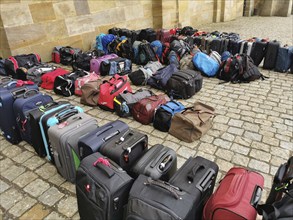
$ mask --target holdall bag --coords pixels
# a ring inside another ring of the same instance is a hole
[[[169,182],[172,184],[189,193],[195,197],[196,201],[193,208],[195,211],[195,215],[193,219],[201,219],[203,211],[204,206],[211,195],[212,195],[216,180],[219,168],[218,168],[217,164],[204,158],[198,156],[194,158],[189,157],[185,163],[181,167],[172,177]]]
[[[64,65],[72,65],[73,59],[76,54],[81,53],[81,49],[77,48],[73,48],[69,46],[64,46],[66,47],[62,47],[59,49],[60,57],[60,63]]]
[[[135,120],[145,125],[146,125],[150,124],[153,120],[154,115],[155,111],[159,106],[164,104],[171,100],[170,99],[167,95],[163,94],[158,94],[160,95],[156,95],[152,96],[142,99],[133,106],[132,111],[132,115]]]
[[[115,54],[109,54],[96,58],[91,59],[90,64],[90,72],[95,72],[96,74],[100,74],[100,67],[102,62],[109,59],[115,58],[119,57]]]
[[[106,158],[99,153],[95,153],[82,160],[80,166],[77,171],[76,180],[76,191],[78,210],[81,219],[92,220],[122,220],[123,216],[124,206],[126,206],[130,189],[133,183],[133,179],[120,167],[111,160]]]
[[[95,81],[91,81],[84,84],[81,88],[81,93],[80,103],[85,105],[92,106],[96,106],[98,105],[99,91],[100,91],[99,88],[102,82],[101,80],[97,80]]]
[[[287,72],[290,68],[291,64],[293,61],[293,46],[289,47],[286,44],[284,47],[280,47],[278,53],[275,68],[274,70],[278,72]]]
[[[181,140],[189,143],[199,139],[212,127],[212,120],[215,116],[215,109],[212,107],[207,105],[200,102],[195,102],[193,107],[187,108],[182,112],[174,115],[171,121],[171,125],[169,131],[170,134]]]
[[[212,77],[216,75],[219,69],[220,65],[213,59],[209,56],[205,54],[202,52],[197,52],[193,58],[193,63],[198,70],[205,75],[209,77]]]
[[[91,73],[87,72],[86,71],[87,75],[80,77],[75,80],[75,87],[74,94],[78,96],[82,96],[82,86],[89,82],[96,81],[100,79],[100,76],[93,72]]]
[[[171,124],[171,120],[174,115],[174,114],[182,112],[185,108],[185,106],[181,103],[174,100],[170,101],[165,104],[160,106],[156,111],[154,116],[153,127],[163,132],[168,132]]]
[[[123,134],[127,131],[129,130],[129,126],[125,123],[119,120],[111,122],[110,122],[92,131],[92,132],[85,136],[81,138],[78,142],[79,153],[80,159],[82,159],[93,153],[98,152],[101,146],[115,137],[122,133]]]
[[[150,177],[140,175],[135,181],[130,191],[129,196],[127,208],[126,220],[142,219],[151,220],[167,219],[172,220],[194,220],[194,212],[195,200],[194,196],[181,189],[176,186],[170,184],[170,183],[159,180],[154,180]]]
[[[42,82],[40,86],[45,89],[49,90],[53,90],[54,86],[54,82],[57,76],[59,76],[64,75],[69,73],[69,71],[61,68],[58,68],[53,71],[45,74],[41,76],[41,80]]]
[[[42,81],[42,79],[41,78],[43,74],[49,73],[57,69],[57,67],[56,66],[45,63],[41,63],[27,70],[25,74],[26,74],[25,77],[26,79],[32,81],[38,85],[41,85]]]
[[[244,168],[237,168],[235,167],[230,169],[223,179],[221,181],[219,186],[213,195],[209,199],[206,204],[204,208],[203,217],[204,220],[218,220],[222,219],[245,220],[255,220],[257,212],[255,208],[260,200],[264,182],[263,176],[256,172],[250,171]]]
[[[141,174],[151,177],[153,179],[159,179],[165,181],[169,181],[169,179],[173,176],[177,169],[177,156],[175,151],[171,149],[160,144],[156,144],[149,149],[133,166],[131,169],[130,173],[131,173],[136,177],[137,177]]]
[[[114,98],[125,91],[133,92],[132,91],[131,86],[127,80],[127,76],[120,76],[116,74],[108,81],[104,81],[100,86],[100,92],[98,100],[98,106],[103,109],[106,110],[110,111],[114,111]]]
[[[148,136],[139,132],[132,130],[127,130],[124,132],[119,134],[112,139],[108,141],[99,149],[100,153],[112,160],[125,170],[128,171],[139,158],[144,155],[144,154],[148,148]]]
[[[82,70],[77,70],[68,74],[57,76],[54,81],[54,86],[53,91],[57,94],[67,97],[74,95],[75,87],[75,83],[76,79],[87,75],[89,74]]]
[[[16,120],[16,123],[20,132],[21,138],[28,143],[31,144],[32,140],[31,141],[31,136],[35,134],[31,132],[29,113],[29,112],[41,106],[51,102],[54,101],[52,97],[43,93],[41,93],[37,90],[28,90],[20,97],[15,100],[13,104],[13,109]]]
[[[271,70],[275,68],[276,63],[278,55],[278,53],[280,46],[280,42],[276,41],[272,41],[268,42],[266,50],[266,53],[264,59],[263,68]]]
[[[167,83],[166,90],[170,97],[183,99],[187,99],[191,97],[196,93],[201,90],[203,82],[203,78],[200,73],[200,72],[192,70],[180,70],[177,72],[173,73],[173,74],[170,78]]]
[[[131,72],[132,68],[132,65],[131,60],[124,58],[120,57],[116,57],[118,58],[115,58],[103,61],[102,62],[100,66],[100,72],[101,76],[112,75],[118,74],[121,75],[126,75]]]
[[[90,71],[90,60],[96,57],[99,57],[100,54],[99,53],[97,50],[91,50],[93,51],[81,52],[73,55],[73,57],[72,66],[73,70],[81,69],[86,71]]]
[[[61,123],[50,127],[48,130],[48,135],[51,145],[53,152],[55,164],[58,172],[67,180],[75,184],[76,178],[76,171],[80,164],[80,161],[77,144],[79,139],[94,130],[98,127],[97,120],[87,114],[83,113],[79,113],[70,117]]]
[[[147,97],[154,95],[154,93],[150,90],[143,89],[139,89],[139,90],[134,93],[133,93],[126,91],[125,91],[114,98],[114,108],[117,114],[121,117],[126,117],[131,116],[132,109],[134,104],[138,102],[140,100]]]

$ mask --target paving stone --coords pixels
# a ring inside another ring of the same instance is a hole
[[[272,146],[278,146],[280,141],[278,139],[269,137],[268,136],[264,136],[262,142],[268,144]]]
[[[167,133],[166,132],[162,132],[155,129],[152,133],[154,136],[161,138],[165,138],[167,135]]]
[[[255,133],[259,132],[260,127],[256,124],[254,123],[244,122],[243,127],[241,127],[248,131],[255,132],[257,132]]]
[[[172,149],[176,152],[178,150],[180,146],[179,144],[169,141],[165,141],[163,144],[163,145]]]
[[[268,173],[270,168],[269,164],[268,164],[264,162],[253,159],[251,159],[248,165],[248,167],[249,167],[258,171],[265,172],[263,173]]]
[[[260,150],[253,149],[251,150],[249,155],[253,158],[258,159],[256,160],[261,160],[267,162],[269,162],[271,158],[271,154]]]
[[[59,213],[55,212],[51,212],[46,218],[43,219],[46,220],[63,220],[67,218],[62,217]]]
[[[50,187],[48,183],[40,179],[37,179],[35,180],[29,184],[24,188],[24,191],[28,193],[34,197],[38,197],[39,196],[44,192]]]
[[[15,179],[14,179],[13,183],[17,184],[18,186],[23,188],[25,186],[36,179],[38,176],[34,173],[30,171],[28,171],[24,173],[19,176]]]
[[[231,161],[232,158],[234,154],[233,152],[228,150],[219,148],[216,153],[216,157],[217,156],[225,160],[230,161]]]
[[[262,135],[257,134],[259,133],[248,132],[250,131],[245,131],[244,136],[245,137],[255,141],[261,141],[262,137]]]
[[[9,147],[4,149],[2,152],[3,155],[7,156],[7,157],[12,159],[13,158],[20,154],[22,151],[22,149],[16,145],[12,145]]]
[[[177,169],[179,169],[186,161],[186,159],[179,156],[177,158]]]
[[[1,175],[10,181],[14,180],[16,178],[24,172],[25,172],[25,168],[23,167],[21,167],[14,165],[12,166],[6,170],[1,173]]]
[[[67,217],[72,217],[77,211],[78,210],[77,205],[77,201],[75,197],[69,196],[69,197],[62,199],[58,204],[58,211]]]
[[[270,146],[266,144],[259,142],[253,141],[251,145],[251,147],[257,149],[262,150],[268,152],[270,151]]]
[[[32,153],[35,154],[35,151],[33,147],[25,142],[26,144],[23,145],[23,146],[27,151]]]
[[[218,123],[227,124],[229,120],[229,117],[222,115],[217,115],[213,120],[213,122]]]
[[[279,167],[275,166],[272,166],[271,164],[270,171],[270,175],[274,175],[273,176],[277,173]]]
[[[47,180],[50,181],[48,182],[55,184],[57,186],[59,186],[66,181],[60,174],[57,174]]]
[[[51,212],[48,209],[40,204],[36,204],[36,205],[32,207],[29,211],[22,215],[19,219],[21,220],[25,220],[32,219],[30,220],[39,219],[44,219],[44,217],[45,217]]]
[[[273,177],[271,175],[264,173],[260,173],[264,178],[264,187],[267,188],[271,189],[273,180]]]
[[[228,125],[236,127],[241,128],[244,122],[240,120],[234,119],[230,119]]]
[[[229,149],[230,149],[230,148],[232,144],[231,142],[223,140],[223,139],[216,138],[213,143],[213,144],[222,148]]]
[[[212,155],[216,152],[217,148],[218,147],[212,144],[205,143],[201,143],[198,148],[198,151],[204,152]]]
[[[10,209],[13,206],[19,201],[23,198],[23,194],[21,193],[17,190],[13,188],[10,189],[4,192],[0,195],[0,201],[4,201],[6,202],[1,202],[0,205],[1,206],[6,210]]]
[[[284,159],[288,159],[291,155],[292,157],[292,152],[291,150],[291,154],[289,150],[284,149],[280,150],[279,147],[271,147],[271,151],[270,151],[272,155],[273,155],[284,158]]]
[[[224,133],[221,137],[221,138],[230,142],[233,142],[235,138],[235,136],[231,134],[227,133]]]
[[[232,159],[232,163],[234,163],[241,166],[246,167],[247,167],[249,160],[250,159],[246,156],[239,154],[236,153],[236,155],[235,153]]]
[[[37,202],[36,200],[31,198],[27,196],[25,197],[11,208],[9,211],[9,213],[17,217],[19,217],[25,212],[31,208],[32,208],[35,203]]]
[[[49,189],[41,195],[38,199],[38,200],[46,205],[51,206],[52,206],[61,199],[64,195],[64,194],[60,192],[57,188],[53,187],[52,187]]]
[[[35,171],[38,175],[45,179],[48,179],[53,176],[57,173],[56,167],[54,165],[47,163],[43,165]]]
[[[196,149],[200,142],[200,140],[196,140],[196,141],[189,143],[182,141],[179,142],[180,145],[183,146],[187,147],[191,149]]]
[[[283,158],[276,156],[272,155],[272,157],[270,161],[270,164],[278,167],[282,164],[287,162],[288,158]]]
[[[202,137],[201,137],[200,141],[208,143],[212,143],[214,141],[214,137],[207,134],[206,134]],[[223,133],[222,137],[224,135]]]
[[[1,179],[0,182],[0,194],[10,188],[10,185],[9,185],[3,181]]]
[[[281,147],[288,150],[293,151],[293,142],[281,141],[280,143],[280,147]],[[277,138],[277,135],[276,136]]]
[[[133,121],[127,125],[129,125],[129,127],[134,128],[132,129],[138,128],[142,126],[142,124],[136,121]]]
[[[30,169],[30,170],[34,170],[39,167],[46,162],[45,159],[41,158],[38,156],[33,156],[33,157],[24,162],[23,165]]]
[[[261,135],[268,137],[269,137],[273,138],[275,135],[275,133],[261,129],[260,129],[258,133]]]
[[[153,126],[148,125],[146,126],[142,126],[138,128],[141,132],[150,134],[151,133],[155,130]],[[168,133],[167,134],[168,136]]]
[[[156,144],[162,144],[163,142],[163,140],[159,138],[151,136],[150,135],[148,141],[149,145],[151,145],[152,146]],[[179,143],[178,139],[177,140]]]
[[[181,146],[177,152],[177,154],[184,158],[188,159],[189,157],[193,157],[196,152],[195,150],[192,150],[189,148],[182,146],[182,148]]]
[[[220,170],[226,172],[228,172],[234,165],[231,163],[221,159],[217,159],[216,162],[219,167]]]
[[[80,217],[78,211],[72,218],[72,220],[80,220]]]
[[[22,152],[18,155],[16,156],[18,157],[14,157],[11,159],[18,163],[23,163],[34,155],[34,153],[27,151],[23,152]]]
[[[75,185],[69,182],[65,182],[60,186],[71,192],[75,194],[76,192],[76,190]]]
[[[228,132],[232,134],[233,134],[237,135],[242,136],[243,132],[244,134],[244,129],[241,128],[231,127],[226,131]]]

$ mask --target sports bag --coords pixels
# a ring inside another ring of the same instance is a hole
[[[99,94],[99,88],[102,81],[98,80],[94,80],[96,81],[91,81],[84,84],[81,88],[81,96],[80,103],[85,105],[92,106],[97,106],[98,102]]]
[[[113,58],[108,60],[102,61],[100,68],[100,72],[101,76],[112,75],[118,74],[121,75],[125,75],[131,72],[132,68],[132,64],[131,60],[125,58],[117,57],[118,58]]]
[[[185,106],[181,103],[174,100],[170,101],[165,104],[160,106],[156,111],[154,116],[153,127],[163,132],[168,132],[169,129],[171,124],[171,120],[174,115],[174,114],[182,112],[185,108]]]
[[[67,47],[62,47],[59,49],[60,57],[60,63],[64,65],[71,65],[73,61],[73,58],[76,54],[81,52],[81,49],[77,48],[73,48],[69,46],[65,46]]]
[[[72,64],[73,70],[81,69],[86,71],[90,71],[90,60],[95,57],[99,57],[98,51],[94,50],[92,51],[82,52],[78,53],[73,56],[73,60]]]
[[[53,90],[54,86],[54,82],[56,77],[59,76],[64,75],[69,73],[69,71],[61,68],[57,68],[57,69],[51,72],[45,74],[41,76],[41,82],[42,80],[41,87],[42,88],[50,90]]]
[[[101,42],[102,40],[103,49],[106,54],[108,54],[108,44],[115,40],[116,38],[116,36],[111,34],[107,34],[103,36]]]
[[[57,46],[55,47],[54,47],[51,56],[52,54],[52,62],[59,64],[60,62],[60,52],[59,50],[63,47],[61,46]]]
[[[142,29],[140,32],[138,37],[140,38],[138,39],[142,41],[145,40],[149,42],[152,42],[156,40],[156,31],[155,33],[154,29],[150,28],[145,28],[147,29]]]
[[[203,53],[204,52],[198,52],[193,58],[193,63],[196,68],[197,69],[203,73],[203,74],[207,76],[212,77],[216,75],[218,71],[220,66],[218,62],[217,62],[209,56],[208,55]]]
[[[95,72],[96,74],[100,74],[100,68],[101,64],[103,61],[119,57],[115,54],[108,54],[100,57],[98,57],[91,59],[90,64],[90,72]]]
[[[193,107],[187,108],[183,112],[175,114],[172,119],[170,128],[169,133],[174,136],[180,140],[190,143],[201,138],[212,126],[212,120],[215,116],[215,109],[212,107],[207,105],[200,102],[195,102]]]
[[[173,40],[170,44],[170,46],[171,50],[175,51],[180,58],[184,56],[185,54],[190,52],[190,47],[188,43],[182,40]]]
[[[100,93],[99,97],[98,102],[99,107],[105,110],[114,111],[114,98],[121,93],[125,91],[133,92],[132,91],[131,86],[127,80],[127,76],[120,76],[116,74],[108,81],[104,81],[100,86]]]
[[[133,106],[132,111],[132,115],[135,120],[141,123],[146,125],[150,124],[153,120],[154,115],[155,111],[159,106],[164,104],[171,100],[170,99],[167,95],[163,94],[158,94],[160,95],[156,95],[152,96],[142,99]]]
[[[48,73],[52,72],[57,69],[57,67],[46,63],[41,63],[27,70],[26,75],[26,79],[32,81],[37,84],[40,85],[42,81],[41,79],[42,75]]]
[[[158,60],[156,54],[153,49],[150,45],[150,43],[146,42],[142,42],[138,47],[138,62],[137,64],[141,65],[145,65],[150,61],[156,61]]]
[[[80,96],[82,95],[82,91],[81,89],[83,85],[89,82],[98,80],[99,79],[100,79],[99,75],[95,74],[97,73],[91,72],[93,73],[85,72],[87,74],[84,76],[80,77],[75,80],[75,89],[74,91],[75,95]]]
[[[125,91],[114,98],[114,107],[117,114],[121,117],[126,117],[131,116],[132,108],[135,103],[144,98],[154,95],[154,94],[151,90],[139,89],[139,90],[134,93],[133,93],[126,91]]]

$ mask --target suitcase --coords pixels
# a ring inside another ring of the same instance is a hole
[[[133,179],[120,167],[112,161],[104,157],[99,153],[94,153],[81,161],[80,167],[78,168],[76,176],[76,192],[79,215],[81,219],[88,220],[122,220],[124,208],[126,206],[130,189],[133,183]]]
[[[169,179],[173,176],[177,169],[177,159],[176,152],[173,150],[160,144],[156,144],[149,149],[133,166],[131,169],[131,174],[132,172],[133,176],[137,177],[141,174],[148,176],[155,180],[160,179],[164,181],[169,181]]]
[[[166,86],[167,94],[176,99],[187,99],[191,97],[196,93],[201,90],[203,82],[203,78],[200,73],[199,71],[189,70],[181,70],[179,71],[174,73],[168,81]]]
[[[275,68],[274,70],[278,72],[287,72],[290,68],[293,58],[293,48],[292,46],[290,47],[280,47],[279,49],[277,58]]]
[[[219,186],[215,192],[210,198],[207,202],[204,208],[204,212],[203,217],[204,220],[222,220],[226,219],[241,220],[255,220],[257,212],[255,208],[260,200],[261,196],[262,189],[264,184],[264,178],[259,174],[255,172],[247,170],[244,168],[231,168],[225,176],[221,181]]]
[[[97,75],[97,74],[93,72],[94,73],[88,73],[88,75],[85,75],[87,76],[77,78],[75,82],[75,92],[74,90],[75,95],[80,96],[82,96],[82,89],[81,89],[83,85],[89,82],[96,81],[100,79],[99,75]]]
[[[42,82],[40,86],[45,89],[49,90],[53,90],[54,86],[54,82],[57,76],[59,76],[64,75],[69,73],[69,71],[61,68],[57,68],[57,69],[51,72],[47,73],[43,75],[42,74],[41,80]]]
[[[18,87],[19,83],[16,82],[24,82],[22,81],[16,81],[12,80],[10,81],[2,82],[2,84],[0,90],[0,126],[1,132],[6,139],[8,141],[13,144],[17,144],[18,143],[22,140],[16,123],[15,116],[13,110],[13,104],[15,100],[17,97],[21,97],[24,93],[30,89],[34,89],[38,90],[38,89],[37,85],[30,85],[22,84],[24,85]]]
[[[108,141],[102,146],[100,148],[100,153],[114,161],[116,163],[125,170],[128,171],[132,166],[145,152],[148,148],[148,139],[147,135],[141,133],[133,130],[128,130],[126,131],[121,133],[114,138]]]
[[[98,126],[96,119],[84,113],[79,113],[70,117],[62,123],[53,126],[48,129],[48,135],[51,145],[53,152],[55,164],[58,171],[65,179],[75,184],[76,176],[76,171],[80,164],[80,161],[77,144],[79,139],[97,128]]]
[[[31,144],[33,147],[35,151],[40,157],[44,157],[46,156],[46,152],[40,128],[39,123],[41,116],[45,114],[49,111],[53,109],[60,109],[60,110],[65,108],[71,104],[68,102],[63,101],[59,102],[53,102],[55,101],[48,103],[44,106],[40,106],[40,107],[29,112],[29,121],[31,129],[32,134],[35,134],[31,136]]]
[[[251,55],[251,52],[255,44],[255,42],[245,42],[244,49],[243,53],[249,56]]]
[[[262,61],[264,57],[266,52],[267,42],[260,41],[256,41],[254,46],[252,50],[250,55],[253,60],[255,65],[258,66],[259,66],[259,65]]]
[[[127,209],[126,220],[163,220],[167,219],[174,220],[194,220],[194,208],[196,201],[195,197],[187,192],[167,182],[159,180],[154,180],[150,177],[140,175],[135,181],[130,191],[128,200]]]
[[[115,58],[119,57],[115,54],[109,54],[96,58],[91,59],[90,64],[90,72],[95,72],[96,74],[100,74],[100,66],[102,62],[103,61],[114,58]]]
[[[32,143],[32,139],[31,136],[35,134],[31,132],[29,113],[29,112],[40,107],[41,106],[53,101],[53,99],[51,96],[41,93],[40,94],[38,90],[28,90],[20,97],[14,101],[13,105],[13,109],[16,120],[16,122],[18,129],[19,129],[22,140],[23,140],[30,144]]]
[[[237,54],[238,52],[239,54],[240,49],[240,45],[238,41],[234,40],[229,40],[228,49],[229,52],[233,55]]]
[[[217,39],[213,39],[210,44],[210,50],[215,51],[217,51],[219,54],[221,50],[221,39],[215,38]]]
[[[222,54],[223,52],[228,50],[229,40],[227,39],[221,39],[221,44],[219,54]]]
[[[170,42],[170,37],[171,35],[169,30],[167,29],[159,29],[157,32],[157,40],[160,40],[162,43],[163,44],[166,42]]]
[[[266,53],[264,59],[263,68],[271,70],[275,68],[276,63],[278,55],[278,53],[280,46],[280,42],[276,41],[270,41],[267,45]]]
[[[199,156],[194,158],[190,157],[172,177],[169,182],[174,185],[187,192],[194,196],[196,200],[193,208],[195,212],[194,219],[201,219],[204,206],[210,196],[212,195],[215,184],[216,179],[218,172],[218,166],[213,162]]]
[[[79,153],[80,159],[87,157],[87,156],[96,152],[99,151],[101,146],[115,137],[122,133],[123,134],[127,131],[129,130],[129,126],[125,123],[119,120],[112,122],[110,122],[94,130],[85,136],[81,138],[78,142]]]

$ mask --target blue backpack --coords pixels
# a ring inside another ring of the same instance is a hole
[[[112,42],[112,41],[116,39],[116,36],[112,34],[106,34],[102,39],[102,41],[103,49],[106,54],[108,54],[108,44]]]
[[[216,75],[220,67],[220,65],[216,61],[206,54],[202,52],[198,52],[193,58],[193,63],[196,68],[202,73],[207,76],[212,77]]]
[[[152,44],[150,44],[157,56],[161,59],[162,55],[162,45],[161,41],[157,40],[154,41],[150,43]]]
[[[99,50],[103,50],[103,46],[102,41],[103,37],[107,34],[102,33],[97,36],[96,37],[96,49]]]
[[[153,123],[154,128],[164,132],[168,132],[171,125],[171,120],[173,116],[177,113],[179,113],[185,110],[185,106],[181,103],[174,100],[171,101],[166,103],[167,104],[162,105],[156,110]]]

